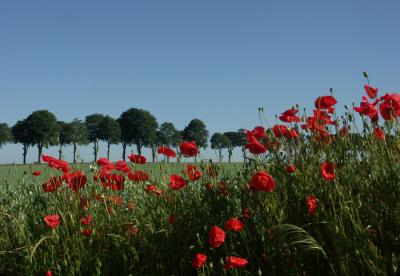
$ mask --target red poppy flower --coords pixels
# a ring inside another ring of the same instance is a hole
[[[146,192],[153,194],[158,196],[162,194],[163,191],[162,190],[158,190],[156,186],[154,185],[147,185],[146,190]]]
[[[207,167],[206,174],[211,177],[217,177],[219,175],[219,171],[217,170],[219,170],[217,166],[212,164],[211,164],[207,165]]]
[[[385,134],[383,130],[379,127],[377,127],[375,128],[374,129],[373,135],[378,139],[381,140],[385,140]]]
[[[115,170],[116,170],[127,173],[130,172],[131,169],[130,168],[126,162],[122,160],[120,160],[116,162],[114,166],[109,167],[107,166],[102,168],[109,170],[110,171],[114,169]]]
[[[47,182],[46,181],[43,185],[44,192],[55,192],[55,190],[59,187],[61,187],[63,182],[63,177],[59,176],[53,176],[55,177],[51,177]]]
[[[129,172],[128,174],[128,178],[133,181],[139,182],[141,181],[145,181],[149,180],[149,177],[147,173],[143,171],[139,170],[138,170],[133,173]]]
[[[290,174],[295,173],[297,169],[295,165],[290,165],[286,167],[286,171]]]
[[[82,225],[90,225],[92,221],[92,216],[90,215],[82,217],[81,217],[80,221]]]
[[[318,205],[318,201],[316,197],[312,195],[310,195],[306,197],[306,201],[308,213],[310,215],[314,215],[316,213]]]
[[[285,125],[275,125],[272,129],[273,132],[275,137],[278,138],[282,137],[283,136],[287,139],[295,139],[298,137],[298,133],[296,129],[292,128],[292,129],[287,128]]]
[[[341,137],[345,137],[348,136],[349,132],[349,128],[347,126],[343,126],[339,131],[339,133]]]
[[[49,182],[45,182],[43,185],[43,188],[44,192],[51,193],[55,192],[56,188],[57,187],[53,184]]]
[[[337,103],[336,99],[332,96],[320,96],[322,97],[318,97],[315,102],[315,108],[320,109],[327,109],[332,106],[333,106]]]
[[[198,167],[194,165],[189,165],[188,163],[186,170],[186,174],[187,172],[188,178],[192,181],[196,181],[201,178],[202,174],[202,172],[198,171]]]
[[[106,158],[101,158],[97,160],[97,164],[100,166],[113,166],[112,162],[110,161]]]
[[[176,220],[177,218],[177,216],[172,214],[173,215],[169,215],[167,219],[168,223],[172,225]]]
[[[55,160],[55,158],[51,156],[43,154],[42,153],[42,158],[43,162],[46,162],[47,163],[52,160]]]
[[[139,164],[144,164],[146,163],[146,159],[145,157],[141,155],[132,154],[128,156],[128,157],[132,163]]]
[[[122,190],[124,189],[125,177],[123,175],[117,174],[112,174],[111,177],[112,182],[111,187],[111,188],[113,191]]]
[[[40,176],[41,174],[41,172],[39,171],[35,171],[31,174],[34,176]]]
[[[170,180],[169,185],[170,188],[174,190],[178,190],[182,188],[187,184],[185,179],[178,175],[171,175],[169,179]]]
[[[68,163],[62,160],[57,159],[53,157],[46,155],[42,155],[42,160],[47,163],[48,163],[49,167],[51,167],[59,170],[64,172],[65,173],[69,172],[70,170],[68,167]]]
[[[46,276],[52,276],[52,272],[53,271],[49,270],[46,272]]]
[[[335,179],[336,175],[335,174],[335,170],[336,164],[331,162],[325,162],[321,164],[320,167],[321,176],[327,181],[331,181]]]
[[[370,99],[375,99],[377,97],[378,89],[368,85],[364,85],[364,89]]]
[[[129,225],[127,231],[128,229],[128,233],[133,236],[137,236],[139,233],[140,229],[138,227],[131,225]]]
[[[244,225],[239,219],[235,218],[231,218],[230,220],[226,221],[225,225],[225,229],[228,231],[231,230],[235,232],[237,232],[241,231],[244,227]]]
[[[183,155],[185,157],[194,157],[198,155],[199,153],[197,146],[194,140],[190,142],[182,142],[180,145],[180,151]]]
[[[84,187],[87,181],[87,179],[85,175],[84,175],[82,171],[76,171],[72,173],[67,175],[66,176],[66,181],[71,190],[72,190],[75,192],[76,192],[83,187]]]
[[[266,152],[266,147],[259,142],[254,135],[253,132],[247,131],[246,130],[247,145],[246,143],[245,148],[249,150],[252,153],[258,155]]]
[[[48,215],[44,217],[44,220],[48,226],[48,227],[52,228],[56,228],[59,224],[59,215],[55,214],[53,215]]]
[[[244,208],[242,211],[242,218],[246,219],[250,219],[251,217],[251,213],[249,209],[248,208]]]
[[[378,100],[377,100],[373,103],[369,103],[367,98],[364,96],[362,97],[363,101],[361,102],[359,107],[354,107],[353,109],[357,112],[370,118],[372,122],[376,122],[378,119],[378,112],[375,107],[378,102]]]
[[[248,261],[246,259],[238,257],[232,256],[226,258],[226,262],[224,266],[225,269],[228,270],[232,269],[233,268],[238,268],[246,266],[248,263]]]
[[[80,200],[80,204],[83,209],[88,209],[89,207],[89,199],[85,196],[86,197],[81,197]]]
[[[162,146],[160,146],[157,151],[159,153],[157,154],[162,154],[166,156],[171,158],[175,158],[176,156],[176,152],[170,148]]]
[[[260,191],[271,192],[275,189],[276,185],[276,183],[272,176],[267,173],[263,171],[257,173],[252,176],[251,183],[251,188],[255,190],[256,191]]]
[[[92,230],[89,228],[85,228],[82,232],[83,235],[87,237],[91,235],[92,234]]]
[[[207,259],[207,256],[206,255],[201,253],[197,253],[194,260],[192,262],[192,266],[194,269],[198,269],[204,265]]]
[[[396,93],[392,94],[390,94],[386,93],[385,95],[381,97],[381,99],[382,103],[379,105],[379,109],[380,113],[386,122],[394,119],[400,116],[400,95]]]
[[[224,243],[225,239],[225,232],[220,228],[216,226],[213,226],[210,230],[208,234],[208,240],[211,247],[216,248],[220,246]]]
[[[264,127],[260,126],[257,126],[253,129],[252,134],[256,139],[261,139],[266,138],[266,135]]]
[[[122,204],[123,202],[123,200],[121,196],[119,196],[111,195],[106,198],[113,204],[118,206]],[[111,207],[110,205],[109,207]]]
[[[293,108],[288,110],[287,110],[281,114],[282,115],[278,118],[283,122],[292,123],[296,123],[301,121],[301,118],[295,115],[298,113],[298,110]]]

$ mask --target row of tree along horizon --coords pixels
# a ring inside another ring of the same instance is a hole
[[[195,141],[198,147],[205,149],[208,145],[209,133],[204,122],[198,119],[194,119],[182,130],[177,130],[172,122],[164,122],[159,126],[156,118],[148,111],[141,109],[131,108],[121,114],[119,118],[115,119],[107,115],[97,113],[87,116],[84,121],[75,119],[71,122],[58,121],[54,114],[46,110],[35,111],[26,118],[17,122],[14,126],[10,127],[5,123],[0,124],[0,147],[7,143],[19,143],[23,145],[23,163],[26,164],[26,158],[29,147],[37,146],[38,152],[37,162],[41,164],[41,157],[44,147],[59,146],[59,160],[63,153],[63,147],[73,145],[73,162],[76,163],[76,154],[78,145],[92,144],[94,160],[96,162],[99,149],[99,140],[107,143],[107,159],[110,155],[110,145],[115,144],[122,144],[122,160],[126,159],[126,149],[128,145],[136,145],[137,152],[141,155],[143,146],[151,149],[153,163],[155,159],[157,147],[162,146],[172,147],[177,149],[181,141]],[[244,146],[246,142],[245,130],[241,130],[222,133],[214,133],[210,138],[211,148],[219,151],[219,159],[222,160],[222,150],[227,148],[230,163],[234,147],[242,147],[245,159]]]

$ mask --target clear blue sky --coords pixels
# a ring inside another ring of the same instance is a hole
[[[193,118],[203,119],[211,133],[252,127],[258,124],[257,107],[263,106],[272,123],[275,115],[295,104],[310,108],[314,98],[327,93],[332,86],[340,106],[358,101],[363,93],[362,71],[368,71],[374,84],[384,91],[396,92],[400,87],[400,28],[400,1],[243,1],[229,0],[177,1],[173,0],[113,1],[30,1],[6,0],[0,2],[0,121],[11,125],[38,109],[49,109],[60,120],[69,121],[76,117],[83,119],[87,115],[97,112],[117,117],[128,108],[135,107],[147,109],[156,116],[159,122],[172,121],[180,130]],[[9,145],[0,150],[0,163],[21,162],[21,145]],[[88,147],[79,152],[88,161],[92,149]],[[30,148],[29,161],[34,161],[37,151]],[[119,158],[121,150],[113,147],[113,159]],[[205,156],[215,157],[214,152],[210,151]],[[44,151],[54,154],[55,148]],[[66,154],[70,160],[70,148]]]

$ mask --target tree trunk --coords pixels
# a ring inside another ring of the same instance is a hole
[[[246,149],[244,146],[242,149],[244,161],[245,164],[246,162]]]
[[[141,155],[141,151],[142,147],[140,143],[137,143],[136,145],[138,154]]]
[[[108,140],[107,147],[107,159],[111,158],[110,157],[110,146],[111,144]]]
[[[98,146],[98,141],[94,141],[93,143],[94,143],[93,147],[94,153],[94,162],[98,161],[97,160]]]
[[[77,145],[75,142],[73,145],[73,163],[76,163],[76,157]]]
[[[221,164],[222,162],[222,149],[219,149],[219,160]]]
[[[123,149],[122,154],[122,158],[125,162],[126,158],[126,151],[127,143],[126,142],[122,142]]]
[[[234,149],[230,148],[228,150],[228,162],[231,163],[231,158],[233,150]]]
[[[153,147],[151,148],[152,152],[152,162],[154,163],[155,162],[155,158],[156,152],[155,147]]]
[[[41,164],[41,160],[43,145],[40,143],[38,143],[38,162],[37,160],[38,164]]]
[[[23,164],[26,164],[26,158],[28,150],[29,145],[27,144],[23,144]]]
[[[62,158],[62,146],[60,143],[59,150],[59,160],[63,159]]]

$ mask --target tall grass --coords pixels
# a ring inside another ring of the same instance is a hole
[[[215,275],[219,274],[250,275],[397,275],[400,258],[400,141],[396,123],[385,124],[386,139],[382,141],[373,137],[371,127],[367,122],[357,134],[354,124],[348,136],[334,135],[332,144],[321,143],[305,132],[295,140],[276,139],[268,132],[269,140],[280,142],[280,148],[259,156],[252,156],[248,162],[229,169],[218,163],[219,176],[207,175],[207,163],[198,164],[204,175],[177,192],[168,188],[168,177],[175,172],[184,175],[182,164],[162,163],[151,169],[151,181],[140,183],[127,181],[123,191],[113,191],[91,181],[96,169],[83,168],[90,182],[77,194],[64,186],[55,193],[44,193],[41,185],[51,174],[58,175],[57,171],[46,168],[40,177],[32,177],[30,171],[17,177],[13,169],[1,176],[0,199],[0,272],[11,275],[20,274],[40,275],[50,270],[56,275],[129,275]],[[215,225],[223,228],[226,221],[234,216],[240,218],[246,227],[240,232],[228,232],[223,246],[212,249],[208,243],[208,230]],[[254,172],[265,171],[272,175],[278,185],[272,193],[254,192],[248,185]],[[337,163],[335,180],[328,182],[321,177],[319,166],[325,159]],[[248,266],[227,272],[223,267],[226,256],[239,256],[248,260]],[[82,234],[83,226],[79,219],[86,214],[92,214],[92,234],[88,238]],[[60,226],[50,230],[43,221],[45,214],[60,214]],[[206,264],[197,271],[190,264],[198,251],[208,256]],[[307,195],[313,195],[319,200],[316,214],[310,215],[307,210],[306,199]],[[156,196],[144,191],[149,182],[163,190],[162,196]],[[298,168],[294,174],[286,173],[285,166],[293,164]],[[89,198],[89,208],[85,210],[80,202],[82,197]],[[113,202],[112,196],[122,196],[122,203]],[[347,113],[344,119],[351,123],[354,114]],[[249,209],[250,216],[242,216],[243,209]],[[168,222],[171,215],[176,219],[172,224]],[[213,189],[207,189],[205,184],[211,184]]]

